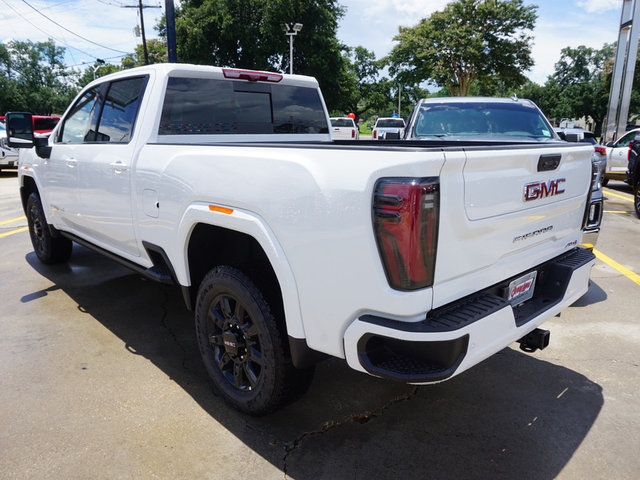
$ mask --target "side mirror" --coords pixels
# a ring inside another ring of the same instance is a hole
[[[10,112],[6,114],[7,143],[10,147],[17,148],[32,148],[34,145],[34,137],[32,117],[31,113],[17,112]]]

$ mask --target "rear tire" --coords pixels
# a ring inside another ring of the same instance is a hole
[[[36,255],[41,262],[45,264],[54,264],[66,262],[70,258],[72,251],[72,241],[63,237],[54,237],[51,233],[50,227],[46,220],[40,198],[37,192],[32,192],[27,199],[26,213],[31,241]]]
[[[605,176],[606,177],[602,178],[601,183],[602,187],[606,187],[609,181],[609,179]]]
[[[640,183],[639,183],[635,186],[634,191],[634,206],[636,214],[640,219]]]
[[[286,334],[273,316],[272,311],[261,292],[249,278],[233,267],[219,266],[210,271],[201,283],[197,296],[195,324],[199,348],[206,368],[216,390],[234,407],[251,415],[262,415],[278,409],[304,392],[311,383],[314,369],[296,369],[291,362]]]

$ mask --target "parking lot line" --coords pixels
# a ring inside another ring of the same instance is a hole
[[[621,273],[633,281],[640,286],[640,275],[639,275],[625,267],[609,257],[605,255],[601,252],[594,249],[593,251],[597,258]]]
[[[11,235],[23,232],[28,230],[28,227],[24,227],[4,233],[0,234],[0,238],[6,237]]]
[[[634,201],[632,197],[626,197],[616,193],[610,192],[612,191],[607,190],[605,193],[606,195],[610,195],[627,201],[632,202]]]
[[[18,217],[13,219],[2,221],[0,221],[0,225],[2,225],[12,223],[17,221],[26,220],[26,217],[24,216],[20,217]]]

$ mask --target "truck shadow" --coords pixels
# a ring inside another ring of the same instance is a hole
[[[29,264],[77,303],[77,308],[90,315],[126,344],[126,354],[142,355],[175,381],[210,415],[249,447],[286,474],[287,478],[306,479],[515,478],[553,479],[562,471],[590,430],[604,404],[602,388],[581,374],[508,348],[471,370],[450,381],[431,386],[415,387],[380,380],[352,371],[340,360],[329,360],[319,365],[309,391],[295,403],[269,416],[254,419],[234,410],[212,392],[196,346],[192,314],[185,310],[179,289],[149,282],[93,252],[74,245],[74,253],[69,265],[50,267],[40,264],[32,252],[25,256]],[[22,302],[42,301],[50,289],[24,294]]]

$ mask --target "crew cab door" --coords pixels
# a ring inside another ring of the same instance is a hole
[[[77,229],[78,200],[77,192],[78,184],[78,162],[91,153],[86,150],[87,137],[95,124],[99,110],[99,87],[94,87],[83,94],[75,103],[69,111],[60,130],[55,133],[56,137],[49,158],[44,159],[40,168],[40,174],[44,192],[44,198],[54,223],[60,228],[67,228],[72,231]]]
[[[134,128],[143,94],[148,80],[148,76],[139,76],[109,82],[100,89],[101,106],[91,144],[86,145],[86,151],[78,165],[78,206],[77,226],[80,233],[97,243],[126,256],[139,256],[133,223],[131,179],[131,168],[136,149],[136,143],[132,141]]]

